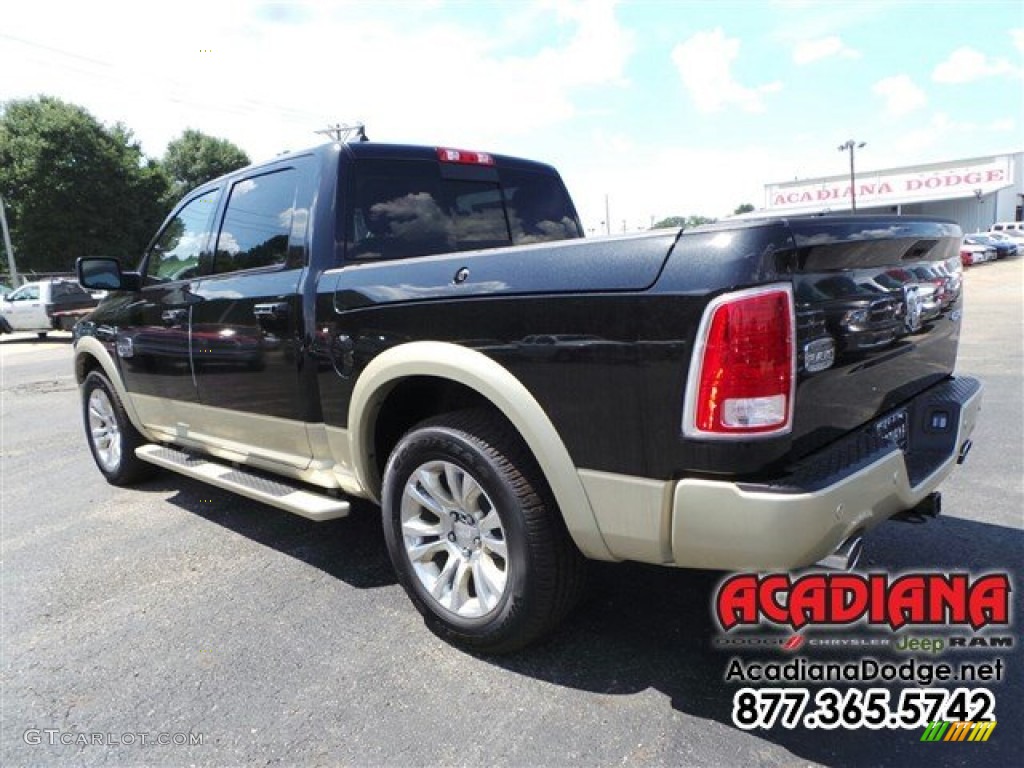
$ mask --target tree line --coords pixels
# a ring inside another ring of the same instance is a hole
[[[76,258],[91,255],[117,256],[130,263],[141,253],[175,202],[186,192],[204,182],[251,163],[245,152],[232,143],[189,128],[169,144],[159,160],[145,156],[130,130],[120,122],[107,127],[82,107],[48,96],[0,103],[0,188],[19,270],[25,272],[71,272]],[[671,216],[656,223],[654,227],[692,227],[716,221],[702,216]],[[744,203],[735,213],[753,210],[753,206]]]
[[[48,96],[12,101],[0,105],[0,187],[19,272],[70,272],[77,256],[106,255],[121,257],[131,263],[142,251],[176,201],[188,190],[208,180],[251,163],[245,152],[231,142],[188,129],[171,142],[160,159],[146,157],[129,129],[120,122],[107,127],[82,107]]]
[[[716,223],[717,219],[698,215],[691,215],[689,216],[672,216],[662,219],[654,224],[652,229],[663,228],[674,228],[678,227],[691,228],[706,224]],[[747,203],[739,205],[734,211],[733,214],[743,214],[755,211],[754,205]]]

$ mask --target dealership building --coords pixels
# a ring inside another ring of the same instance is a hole
[[[981,157],[922,165],[856,173],[854,190],[849,174],[768,184],[765,188],[765,210],[759,213],[798,214],[850,211],[855,196],[857,213],[877,213],[937,216],[956,220],[965,232],[987,230],[996,222],[1024,220],[1024,151],[1010,154]]]

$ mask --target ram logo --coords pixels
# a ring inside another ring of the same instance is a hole
[[[922,310],[920,292],[918,284],[903,285],[903,296],[905,323],[907,330],[912,333],[918,331],[922,326]]]
[[[835,344],[831,337],[815,339],[804,346],[804,366],[807,372],[812,373],[828,369],[833,365],[835,358]]]

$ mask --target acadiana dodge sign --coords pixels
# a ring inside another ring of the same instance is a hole
[[[865,207],[967,197],[977,194],[984,195],[1011,185],[1013,179],[1012,159],[1009,155],[956,164],[942,164],[860,174],[856,175],[856,195],[858,207]],[[851,187],[849,176],[838,176],[821,179],[768,185],[766,189],[766,209],[798,209],[817,210],[850,208]]]

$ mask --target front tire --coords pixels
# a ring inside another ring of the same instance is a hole
[[[129,485],[152,477],[156,470],[155,466],[140,460],[135,454],[135,449],[146,443],[145,438],[132,425],[114,388],[106,376],[98,371],[91,371],[81,386],[84,423],[89,447],[98,468],[110,484],[121,486]]]
[[[532,455],[513,428],[493,413],[482,410],[459,412],[423,422],[404,436],[391,454],[384,475],[382,507],[385,536],[392,562],[402,585],[430,628],[445,640],[473,651],[502,654],[520,649],[553,629],[574,605],[582,589],[585,562],[571,540],[541,472]]]

